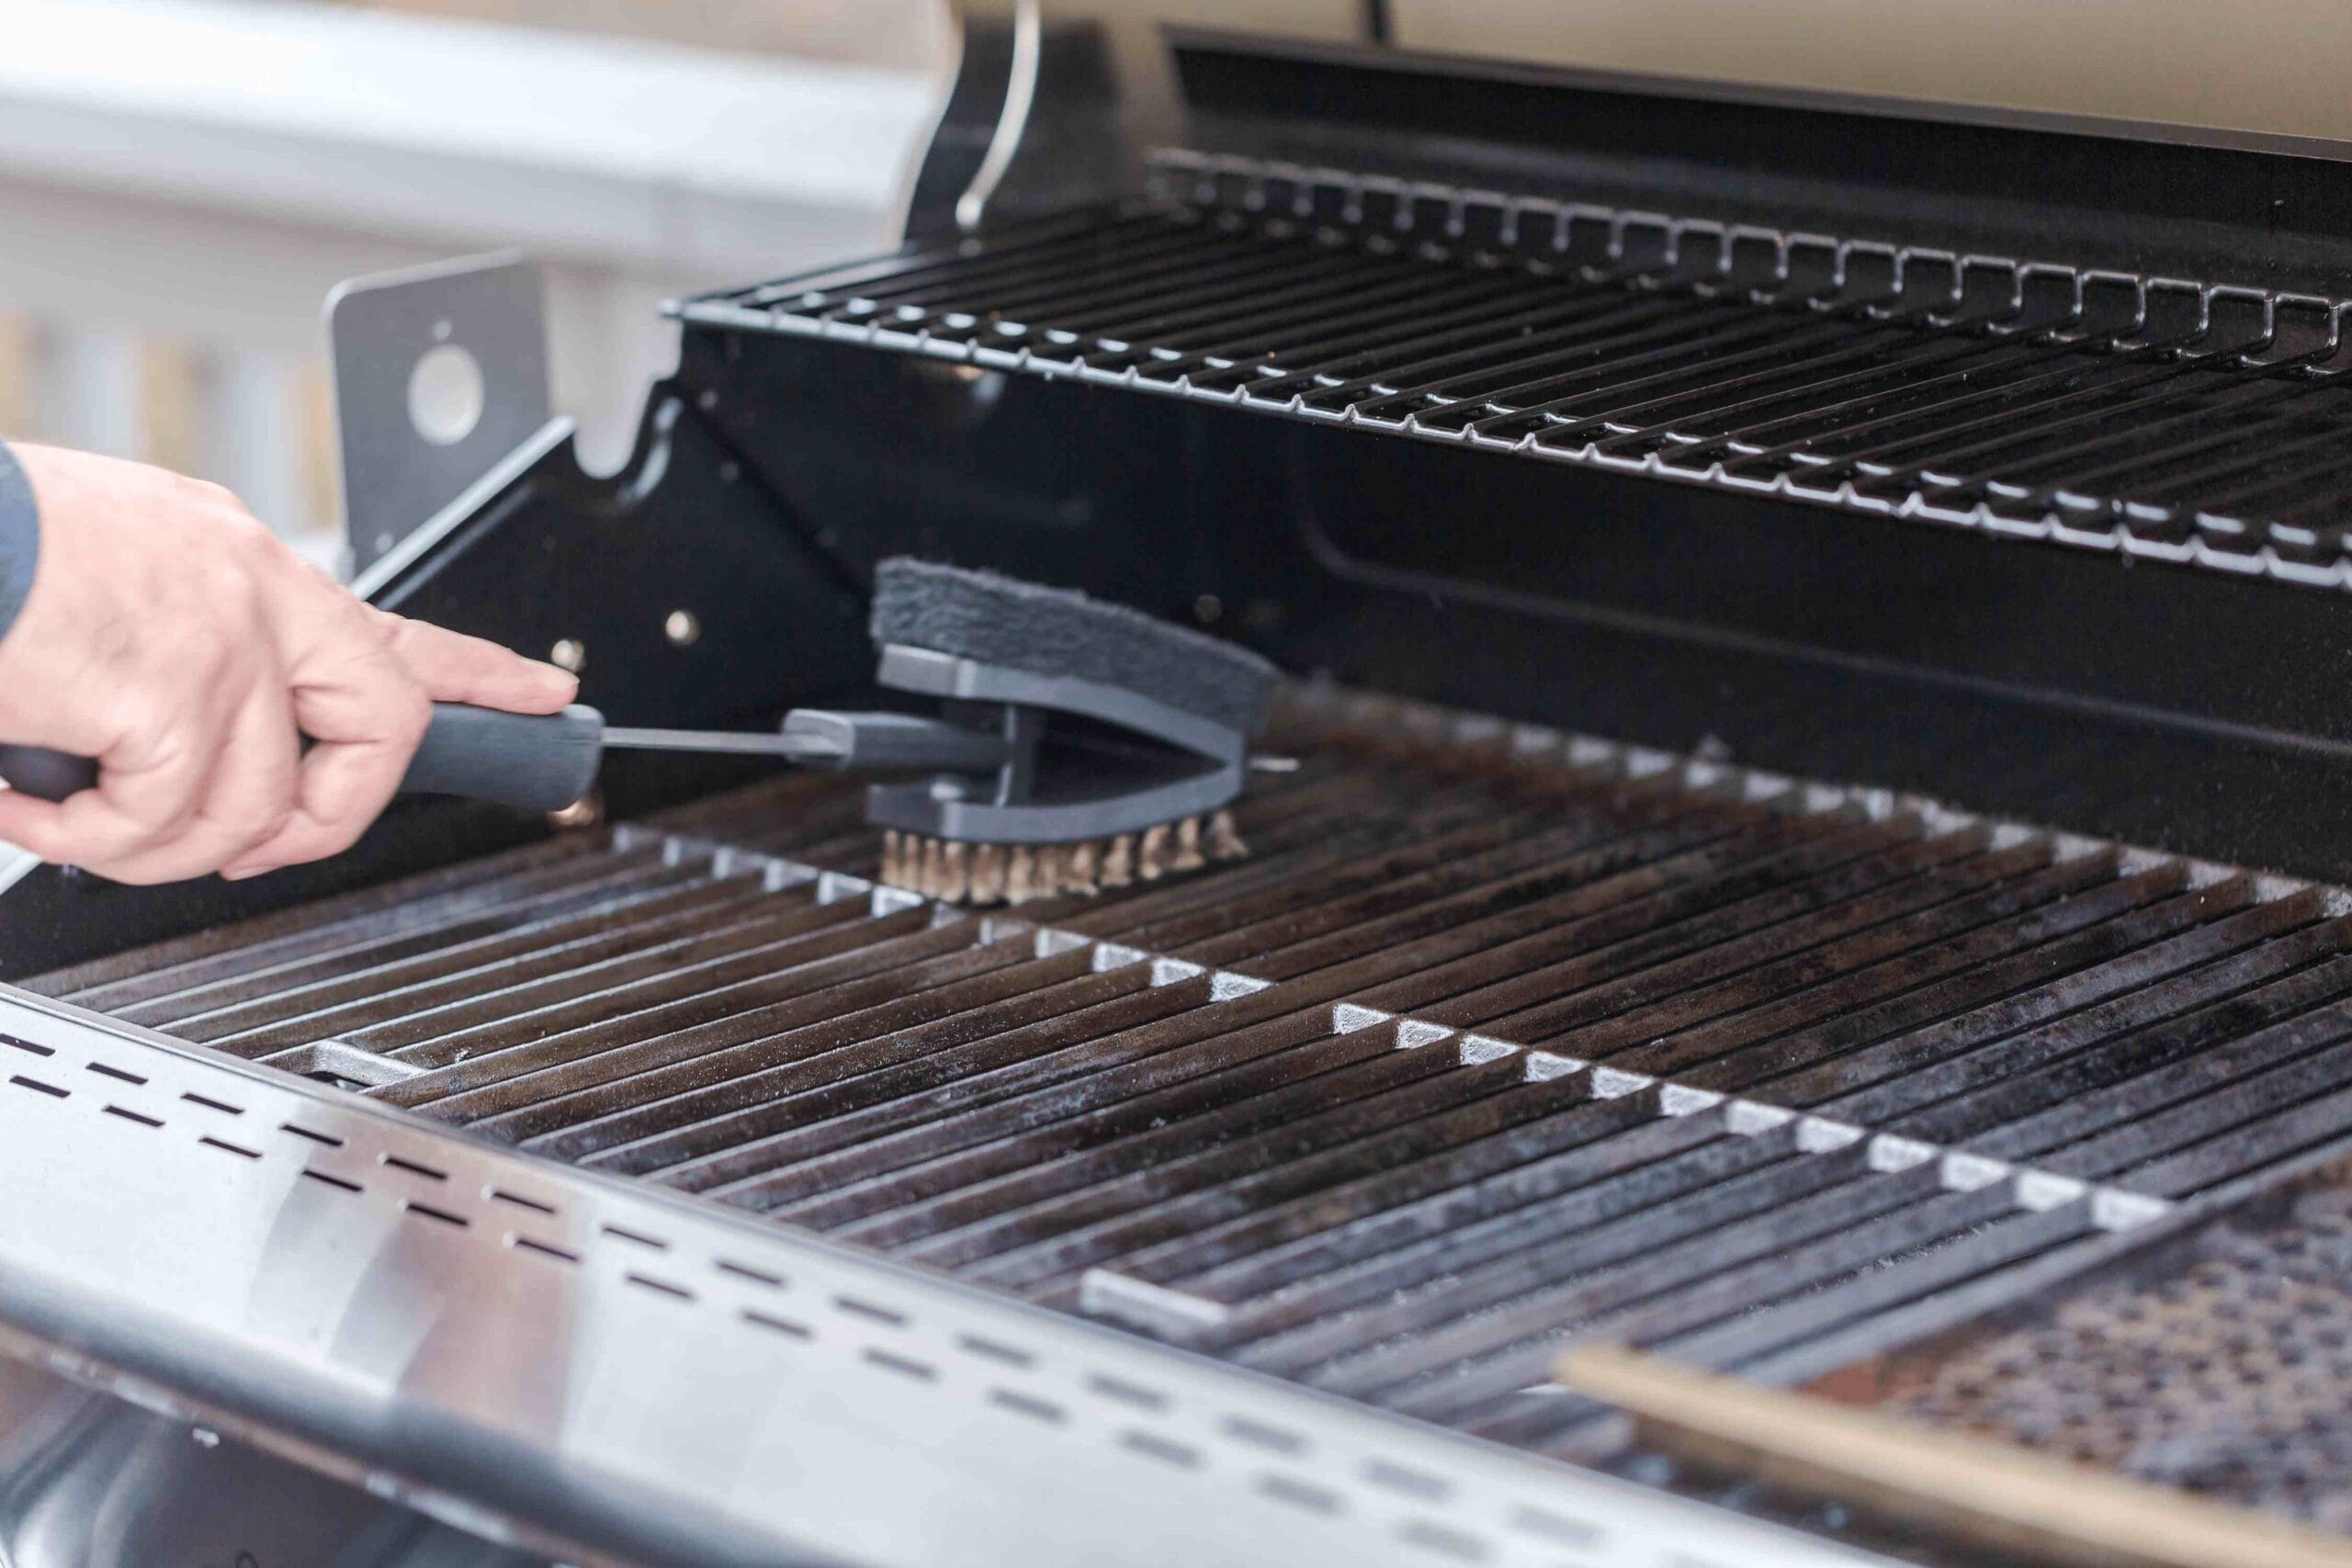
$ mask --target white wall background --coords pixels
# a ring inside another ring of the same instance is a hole
[[[820,59],[776,51],[790,31],[771,24],[755,51],[296,0],[0,0],[0,434],[53,440],[163,462],[230,484],[271,525],[326,559],[339,518],[320,307],[329,288],[349,276],[513,244],[532,253],[548,273],[555,401],[582,419],[586,456],[607,466],[624,457],[646,383],[674,361],[674,333],[658,315],[662,299],[886,246],[944,87],[952,49],[944,9],[925,0],[865,0],[869,17],[892,26],[886,60],[844,60],[822,47],[839,7],[808,9]]]
[[[675,334],[657,315],[662,299],[884,246],[952,68],[947,0],[0,0],[0,432],[146,457],[227,482],[270,523],[327,559],[338,516],[319,303],[346,276],[514,244],[548,271],[556,403],[582,420],[587,456],[607,465],[623,456],[646,383],[673,362]],[[2352,4],[2345,0],[1390,0],[1399,42],[1424,48],[2352,138]],[[1159,64],[1153,23],[1170,16],[1332,38],[1357,34],[1363,0],[1069,0],[1114,17],[1122,69],[1148,97]]]

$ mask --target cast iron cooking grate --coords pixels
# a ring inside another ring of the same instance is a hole
[[[1301,697],[1278,740],[1303,755],[1297,773],[1261,779],[1240,811],[1250,860],[1086,900],[956,912],[868,882],[875,845],[840,780],[792,776],[641,826],[566,840],[44,976],[32,988],[594,1169],[651,1180],[1433,1421],[1558,1452],[1584,1451],[1592,1410],[1544,1391],[1550,1357],[1575,1337],[1599,1334],[1763,1375],[1802,1375],[1951,1311],[1974,1312],[2188,1199],[2293,1169],[2352,1127],[2352,920],[2338,892],[1959,815],[1917,799],[1820,785],[1328,692]]]
[[[845,337],[884,347],[1517,453],[2328,585],[2352,585],[2346,532],[2352,447],[2341,302],[2216,283],[2180,282],[1176,152],[1159,157],[1157,196],[688,302],[686,319],[741,329]]]

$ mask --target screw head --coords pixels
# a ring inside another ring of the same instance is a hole
[[[586,652],[583,643],[577,639],[566,637],[555,643],[549,652],[548,661],[568,671],[578,675],[585,669]]]
[[[674,646],[683,648],[690,646],[698,640],[702,630],[698,617],[692,611],[683,608],[671,611],[663,622],[664,636]]]

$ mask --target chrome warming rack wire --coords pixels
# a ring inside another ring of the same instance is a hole
[[[686,302],[683,319],[710,326],[843,338],[876,346],[1754,493],[1766,493],[2319,585],[2352,586],[2345,527],[2352,449],[2341,301],[2217,280],[2174,279],[1759,227],[1173,149],[1156,156],[1152,196]]]
[[[587,1170],[646,1181],[1466,1433],[1575,1458],[1610,1441],[1592,1407],[1546,1390],[1550,1358],[1587,1335],[1787,1382],[1972,1315],[2340,1146],[2352,1115],[2352,921],[2337,890],[1957,814],[1923,799],[1825,786],[1369,697],[1307,693],[1285,723],[1301,771],[1261,780],[1240,810],[1250,861],[1091,901],[1058,899],[981,917],[868,883],[875,846],[850,790],[808,776],[40,977],[30,989],[217,1050],[356,1088],[374,1100]]]

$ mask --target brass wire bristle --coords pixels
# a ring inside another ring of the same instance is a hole
[[[1137,874],[1144,882],[1156,881],[1170,871],[1171,828],[1166,824],[1161,824],[1146,830],[1141,839],[1136,858]]]
[[[965,844],[898,830],[884,831],[880,881],[946,903],[976,906],[1017,905],[1067,894],[1088,897],[1242,858],[1249,852],[1228,809],[1104,840],[1046,845]]]
[[[973,847],[972,868],[967,889],[967,901],[976,905],[989,905],[1003,901],[1005,887],[1005,849],[1001,845],[985,844]]]

